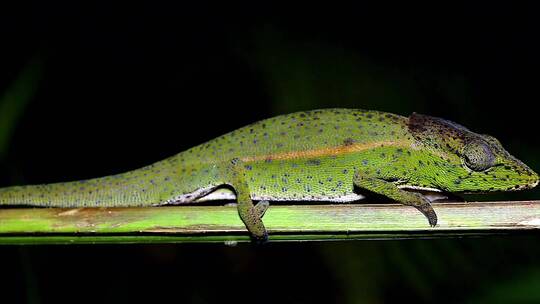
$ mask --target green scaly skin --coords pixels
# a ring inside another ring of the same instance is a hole
[[[437,217],[426,197],[410,189],[419,189],[457,193],[468,192],[508,191],[531,188],[538,184],[538,175],[524,164],[506,152],[494,137],[474,133],[460,125],[441,119],[412,113],[408,118],[388,113],[350,109],[325,109],[282,115],[255,123],[229,133],[149,166],[122,174],[89,180],[52,184],[11,187],[0,189],[0,204],[57,207],[107,207],[152,206],[188,203],[217,199],[237,199],[239,214],[255,241],[266,241],[267,235],[262,218],[271,201],[314,201],[347,202],[362,199],[366,193],[375,193],[406,205],[414,206],[426,216],[430,225],[436,226]]]

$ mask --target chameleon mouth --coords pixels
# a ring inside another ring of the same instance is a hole
[[[540,180],[540,178],[537,173],[530,169],[529,169],[532,174],[531,173],[531,178],[527,189],[531,189],[535,187],[539,184]]]
[[[531,189],[535,187],[539,184],[539,180],[537,179],[532,183],[528,184],[526,187],[527,189]]]
[[[511,190],[522,190],[535,188],[539,183],[540,182],[540,178],[538,174],[534,171],[525,165],[523,163],[522,166],[524,170],[524,172],[520,172],[521,178],[519,178],[517,185]]]
[[[515,186],[511,189],[509,190],[514,191],[516,191],[530,189],[535,188],[539,183],[539,179],[537,178],[533,180],[528,180],[527,183],[525,183],[518,185]]]

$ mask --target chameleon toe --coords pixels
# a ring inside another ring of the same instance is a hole
[[[260,218],[262,218],[266,212],[269,206],[269,202],[267,201],[259,201],[255,206],[255,210],[259,217]]]

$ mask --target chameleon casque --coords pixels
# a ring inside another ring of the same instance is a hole
[[[374,193],[403,204],[415,207],[426,216],[431,227],[437,225],[437,217],[428,199],[416,190],[423,190],[456,193],[522,190],[535,187],[539,180],[538,175],[523,163],[509,154],[493,136],[475,134],[462,126],[447,120],[414,113],[408,117],[382,112],[351,109],[323,109],[283,115],[257,122],[214,139],[159,162],[130,172],[99,178],[73,182],[9,187],[0,189],[0,205],[24,205],[54,207],[119,207],[195,203],[201,201],[229,199],[236,200],[239,215],[255,241],[265,241],[268,236],[262,220],[270,201],[309,201],[350,202],[362,199],[366,193]]]

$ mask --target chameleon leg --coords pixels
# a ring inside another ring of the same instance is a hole
[[[358,187],[389,198],[402,204],[415,207],[423,214],[425,215],[429,222],[430,226],[435,227],[437,223],[437,216],[431,205],[429,200],[419,193],[411,192],[399,189],[395,184],[376,177],[363,177],[360,172],[356,172],[353,181],[354,185]]]
[[[241,161],[237,159],[233,159],[230,163],[228,175],[229,184],[233,187],[236,194],[238,207],[237,205],[239,215],[241,219],[250,233],[253,240],[259,243],[265,243],[268,239],[268,235],[265,227],[262,221],[262,217],[270,204],[266,201],[262,201],[255,205],[254,205],[252,201],[248,184],[246,181],[246,173],[241,164]]]

